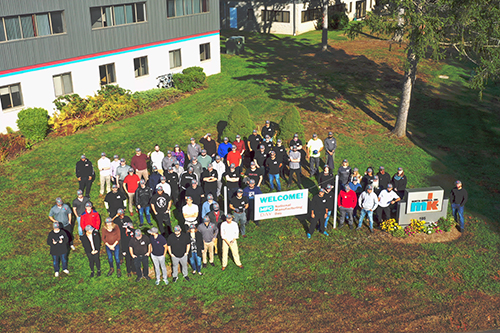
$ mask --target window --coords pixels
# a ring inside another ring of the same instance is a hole
[[[23,105],[20,84],[14,84],[12,85],[0,87],[0,98],[2,110],[6,110],[17,107]]]
[[[99,66],[100,79],[100,83],[101,85],[105,85],[116,82],[115,69],[114,63],[110,64],[108,64]]]
[[[301,12],[301,22],[303,23],[305,22],[314,21],[322,17],[322,8],[312,8],[314,9],[310,9]]]
[[[63,12],[51,12],[47,13],[31,14],[8,17],[0,17],[0,42],[38,37],[64,33]]]
[[[55,93],[55,97],[69,94],[74,92],[73,91],[72,80],[71,73],[63,73],[65,74],[61,74],[53,76],[53,80]]]
[[[200,61],[210,60],[210,43],[206,43],[204,44],[200,44]]]
[[[254,20],[255,18],[254,14],[254,10],[253,8],[249,8],[247,11],[247,20]]]
[[[279,11],[267,10],[263,10],[262,13],[263,21],[270,22],[275,22],[290,23],[290,12],[288,11]]]
[[[135,77],[138,77],[143,76],[148,74],[148,65],[147,56],[143,56],[145,57],[135,58],[134,61],[134,67]]]
[[[178,49],[169,52],[170,66],[171,70],[173,68],[181,67],[182,66],[181,59],[181,51],[182,50]]]
[[[92,29],[96,29],[106,27],[110,27],[120,25],[138,23],[146,21],[146,7],[145,2],[121,5],[100,7],[94,7],[90,8],[91,23]]]
[[[167,17],[171,18],[172,17],[177,17],[187,15],[202,13],[209,11],[209,7],[208,0],[167,0]]]

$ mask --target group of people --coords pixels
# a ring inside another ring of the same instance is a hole
[[[54,224],[47,241],[54,259],[55,276],[59,276],[59,262],[63,264],[63,272],[67,273],[67,255],[70,247],[74,251],[72,214],[75,218],[79,236],[88,258],[92,277],[101,274],[99,255],[101,244],[105,246],[110,267],[108,275],[121,274],[121,264],[125,262],[128,277],[136,273],[136,280],[149,279],[147,273],[149,257],[153,260],[158,285],[162,277],[167,284],[165,258],[170,255],[172,263],[172,276],[177,280],[179,263],[184,277],[189,281],[187,263],[189,259],[194,274],[202,274],[201,270],[209,263],[213,266],[219,243],[222,253],[222,271],[227,267],[229,249],[236,265],[243,268],[239,257],[237,239],[246,236],[245,226],[252,220],[258,226],[253,216],[255,195],[262,194],[261,185],[267,180],[271,190],[282,191],[281,178],[288,176],[289,187],[294,177],[299,188],[302,188],[302,169],[309,167],[309,174],[316,177],[320,192],[313,197],[309,212],[310,226],[306,237],[310,238],[316,229],[327,236],[328,221],[333,210],[335,175],[339,176],[340,191],[337,198],[340,214],[339,228],[343,228],[346,218],[351,229],[360,210],[357,229],[361,228],[365,215],[369,220],[369,228],[373,233],[374,213],[379,223],[391,217],[393,207],[403,197],[407,184],[407,177],[401,167],[392,177],[381,167],[376,175],[370,166],[362,176],[357,168],[351,168],[346,159],[334,173],[334,162],[337,143],[331,131],[323,141],[315,133],[305,146],[297,134],[290,140],[288,152],[280,139],[276,139],[276,128],[267,120],[260,133],[256,130],[245,140],[238,134],[232,144],[226,136],[219,145],[208,133],[197,141],[192,137],[185,153],[176,144],[173,151],[162,152],[157,144],[153,151],[145,154],[138,147],[128,165],[125,158],[114,155],[111,161],[103,151],[97,163],[100,182],[100,191],[108,215],[102,228],[100,215],[95,209],[90,199],[90,190],[96,175],[92,162],[83,154],[76,165],[76,176],[80,186],[71,208],[58,197],[48,216]],[[230,213],[226,217],[220,209],[218,201],[224,184],[227,188]],[[172,229],[170,215],[175,207],[179,224]],[[139,225],[135,228],[131,218],[124,213],[127,209],[131,217],[138,211]],[[320,154],[324,150],[326,163],[320,173]],[[148,238],[141,230],[145,221],[150,226]],[[153,227],[152,212],[158,227]]]

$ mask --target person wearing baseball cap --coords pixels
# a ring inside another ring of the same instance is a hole
[[[217,194],[217,187],[218,173],[214,168],[213,164],[212,163],[208,164],[207,169],[203,171],[201,178],[203,182],[203,189],[206,195],[211,194],[213,196]]]
[[[212,137],[210,133],[208,133],[203,137],[199,140],[199,142],[204,145],[203,146],[206,151],[206,154],[214,160],[215,156],[217,152],[217,145],[216,141],[212,139]]]
[[[268,136],[272,139],[276,133],[276,130],[274,125],[268,120],[266,120],[264,125],[261,130],[261,134],[264,139],[267,135]]]
[[[349,228],[353,230],[354,224],[354,209],[357,204],[357,196],[354,190],[351,190],[350,186],[346,185],[339,193],[338,198],[338,203],[340,214],[339,229],[343,227],[347,216],[348,220]]]
[[[335,183],[335,178],[332,173],[332,171],[327,163],[326,165],[325,163],[322,174],[321,172],[318,179],[318,185],[321,187],[326,188],[327,185],[334,185]]]
[[[197,158],[201,153],[201,147],[196,141],[194,137],[190,138],[190,144],[188,144],[187,149],[187,154],[188,162],[192,162],[194,158]]]
[[[457,180],[455,183],[456,186],[451,190],[450,197],[450,202],[452,207],[452,211],[455,221],[459,226],[459,231],[464,232],[465,225],[464,216],[464,207],[467,202],[468,198],[468,192],[464,189],[461,181]]]
[[[104,201],[104,205],[108,212],[110,218],[116,216],[118,209],[125,209],[126,205],[127,199],[126,195],[121,191],[118,190],[118,185],[114,184],[113,183],[111,192],[108,193],[105,197]]]
[[[273,138],[268,135],[267,134],[264,138],[263,142],[261,143],[265,148],[266,153],[268,153],[268,155],[270,151],[274,149],[274,145],[272,139]]]
[[[124,195],[125,195],[124,191],[123,190],[123,182],[125,178],[128,174],[129,169],[131,168],[130,166],[126,164],[126,160],[122,157],[120,160],[120,165],[116,168],[115,177],[115,183],[120,192]]]
[[[269,155],[265,148],[265,146],[261,144],[259,147],[259,149],[255,152],[254,157],[255,155],[253,162],[255,163],[256,167],[264,171],[264,176],[267,175],[267,170],[265,170],[265,162]]]
[[[192,273],[193,275],[197,273],[200,275],[204,275],[201,271],[202,265],[202,257],[204,250],[204,246],[203,237],[200,232],[198,232],[196,225],[191,225],[189,228],[189,234],[188,232],[190,242],[189,253],[189,257],[191,265],[193,270]]]
[[[325,163],[329,166],[330,170],[334,170],[335,151],[337,147],[337,143],[335,138],[333,136],[333,132],[329,130],[328,135],[328,136],[324,141],[325,150],[325,154],[327,158],[327,163]]]
[[[139,213],[140,228],[142,227],[144,222],[144,214],[146,217],[147,223],[152,226],[151,220],[150,209],[150,202],[153,195],[152,189],[148,186],[146,186],[145,182],[142,178],[139,183],[139,187],[136,190],[134,196],[136,207]]]
[[[90,201],[88,198],[83,196],[83,191],[79,190],[77,192],[77,197],[73,200],[72,204],[72,208],[73,212],[76,217],[77,221],[78,232],[79,236],[83,236],[83,231],[80,224],[81,220],[81,216],[85,211],[85,204]]]
[[[116,174],[117,169],[120,165],[121,164],[119,156],[116,154],[114,155],[113,156],[113,162],[112,160],[110,164],[111,172],[111,176],[110,181],[111,179],[111,184],[118,184],[118,179],[116,178],[117,172]]]
[[[94,169],[91,161],[87,159],[85,155],[81,155],[80,160],[76,164],[76,176],[79,182],[79,189],[84,191],[86,197],[90,198],[90,194],[92,183],[95,177]]]
[[[232,198],[238,188],[239,188],[240,174],[237,170],[234,164],[230,164],[229,168],[223,175],[223,179],[225,180],[227,189],[228,189],[228,199]]]
[[[163,188],[160,184],[157,189],[157,193],[153,195],[150,201],[151,209],[155,215],[159,230],[162,235],[168,236],[171,232],[171,224],[170,213],[172,202],[171,197],[163,191]]]
[[[247,168],[245,172],[245,176],[244,181],[245,184],[248,184],[250,180],[254,180],[255,184],[259,187],[263,180],[264,173],[263,168],[258,168],[255,162],[251,160],[250,164],[250,168]]]
[[[225,159],[228,153],[228,152],[232,150],[232,145],[229,141],[228,137],[224,137],[223,140],[224,141],[220,143],[218,148],[217,155],[221,157],[221,159]]]
[[[234,164],[238,171],[240,167],[242,162],[242,156],[237,150],[237,146],[233,144],[231,148],[231,149],[230,153],[229,151],[226,157],[226,162],[227,166],[231,166],[229,165]]]
[[[356,230],[362,229],[361,228],[365,215],[367,215],[369,220],[369,228],[372,233],[373,231],[373,214],[376,210],[378,206],[378,199],[377,195],[373,191],[373,187],[370,185],[368,185],[365,191],[361,193],[358,199],[358,204],[361,209],[361,212],[357,228]]]
[[[328,216],[328,201],[325,195],[326,191],[324,188],[320,188],[318,194],[314,196],[311,203],[310,216],[310,221],[309,232],[307,233],[307,237],[309,240],[316,229],[319,222],[319,228],[320,232],[326,236],[330,236],[325,230],[325,223]]]
[[[172,151],[168,150],[166,155],[162,160],[161,167],[158,167],[158,170],[162,169],[161,175],[165,175],[167,172],[169,167],[173,167],[175,162],[178,161],[176,156],[174,156]],[[179,153],[178,151],[177,154],[181,154],[183,155],[179,157],[182,159],[184,159],[183,151],[181,153],[179,149]],[[177,144],[177,148],[179,148]]]
[[[84,213],[82,213],[80,220],[80,225],[82,230],[85,230],[85,227],[88,225],[92,226],[94,229],[99,230],[100,228],[101,223],[101,219],[99,214],[94,208],[93,210],[93,206],[91,202],[87,202],[85,205],[85,209]]]
[[[130,167],[129,172],[129,174],[125,177],[123,185],[123,188],[128,198],[128,205],[129,211],[131,216],[133,216],[134,210],[134,200],[135,192],[139,186],[139,183],[141,179],[139,175],[134,173],[134,169]]]
[[[193,180],[199,181],[198,180],[198,176],[194,173],[194,169],[191,165],[191,167],[188,167],[186,171],[184,171],[180,177],[179,185],[180,185],[181,192],[181,196],[185,194],[185,190],[190,187],[191,187],[192,181]]]
[[[343,159],[342,163],[338,170],[339,182],[339,184],[343,185],[347,184],[350,180],[350,177],[352,173],[352,169],[349,165],[349,163],[347,159]]]
[[[151,164],[152,170],[155,166],[157,171],[158,175],[163,175],[164,171],[162,165],[165,155],[160,149],[159,145],[155,144],[153,152],[148,152],[148,155],[151,161]]]
[[[226,172],[226,167],[220,156],[216,155],[215,160],[213,163],[213,167],[214,169],[217,173],[217,191],[216,195],[214,192],[215,197],[219,197],[221,193],[223,177],[222,179],[223,174]]]
[[[152,169],[152,173],[150,174],[148,184],[152,191],[152,193],[155,193],[156,191],[156,187],[161,181],[162,176],[163,178],[163,170],[161,170],[161,174],[160,175],[160,170],[155,166],[153,166]]]
[[[233,221],[233,216],[229,214],[226,217],[226,221],[222,223],[220,229],[221,229],[222,247],[222,271],[225,270],[228,263],[228,254],[230,249],[232,254],[235,263],[239,268],[243,269],[243,265],[241,264],[238,247],[237,240],[239,237],[239,231],[238,224]]]
[[[160,285],[161,275],[163,275],[163,280],[166,286],[168,285],[167,272],[165,261],[166,256],[168,252],[168,248],[166,239],[159,233],[158,228],[154,227],[148,230],[148,232],[150,235],[151,249],[152,247],[151,258],[154,265],[156,280],[156,285]]]
[[[366,190],[367,186],[370,185],[371,185],[373,190],[374,190],[375,192],[376,188],[373,183],[374,183],[374,178],[373,169],[372,167],[368,167],[364,175],[361,180],[361,184],[363,188],[363,190]]]
[[[289,171],[288,186],[289,188],[292,184],[293,179],[293,175],[295,175],[297,184],[299,188],[302,188],[301,179],[301,154],[298,150],[296,145],[291,145],[290,148],[288,155],[289,165]]]
[[[111,217],[106,218],[104,227],[102,231],[102,240],[105,245],[106,250],[110,267],[110,269],[106,276],[110,277],[114,272],[113,261],[113,257],[116,263],[117,271],[117,277],[120,278],[121,276],[120,261],[120,250],[121,232],[118,226],[113,222]]]
[[[172,190],[175,190],[176,184],[178,189],[178,182],[173,185],[175,186],[171,186],[169,182],[167,182],[167,176],[170,178],[175,177],[174,175],[169,176],[169,175],[168,171],[166,175],[166,176],[161,176],[160,181],[156,186],[154,192],[153,190],[153,194],[157,192],[157,189],[161,186],[164,193],[168,195],[172,198],[173,197],[172,192]]]
[[[394,190],[398,195],[401,199],[404,199],[406,187],[408,182],[407,177],[404,172],[403,168],[399,167],[397,170],[397,173],[393,175],[391,182],[393,184],[393,188]]]
[[[199,180],[201,179],[201,175],[203,171],[203,167],[202,166],[198,160],[198,157],[193,157],[188,165],[188,169],[191,168],[193,168],[193,173],[196,174],[197,180]]]
[[[202,168],[202,172],[208,168],[208,165],[212,163],[212,157],[208,155],[206,150],[204,149],[202,149],[201,153],[198,157],[198,162],[201,166]]]
[[[310,161],[310,175],[311,177],[317,174],[319,169],[320,155],[324,147],[322,140],[318,138],[318,136],[315,132],[312,137],[313,138],[309,140],[307,144],[307,155]]]
[[[196,225],[198,222],[199,211],[199,207],[195,204],[194,205],[192,197],[188,196],[185,197],[186,204],[182,208],[182,213],[185,221],[186,229],[187,230],[188,230],[190,225]]]
[[[101,157],[97,162],[98,167],[100,176],[100,195],[102,196],[106,193],[110,192],[111,190],[111,163],[110,159],[106,157],[106,153],[102,151],[101,156]],[[106,192],[104,192],[104,189],[106,185]]]
[[[204,202],[203,202],[201,210],[201,218],[203,219],[210,213],[212,205],[215,201],[212,193],[208,193],[206,197],[208,199]]]
[[[169,167],[168,171],[165,174],[165,184],[163,184],[163,181],[161,181],[164,192],[169,193],[165,191],[165,186],[163,185],[168,184],[170,188],[170,196],[173,202],[173,204],[177,206],[177,205],[179,198],[179,177],[177,173],[175,172],[173,167]],[[167,189],[168,191],[168,186]]]
[[[79,238],[81,242],[86,254],[89,261],[89,265],[91,272],[90,276],[92,279],[95,275],[95,268],[97,268],[97,277],[101,276],[101,264],[99,254],[101,246],[101,238],[98,230],[93,228],[92,225],[88,225],[84,228],[85,234]]]
[[[135,170],[135,172],[139,178],[139,179],[143,178],[147,182],[149,178],[149,176],[147,168],[147,163],[150,157],[146,154],[142,154],[142,152],[140,148],[136,148],[136,154],[132,157],[131,162],[131,168]]]
[[[120,246],[119,259],[120,263],[123,263],[124,256],[125,258],[128,251],[128,245],[129,239],[127,239],[127,229],[128,223],[133,223],[130,217],[125,215],[125,210],[121,208],[117,210],[117,214],[112,218],[113,223],[117,225],[120,232]],[[130,263],[132,261],[129,259]]]
[[[380,166],[379,168],[379,172],[375,175],[378,177],[379,183],[379,187],[381,190],[386,189],[387,189],[387,185],[391,182],[391,178],[389,174],[385,171],[385,167],[384,166]]]
[[[277,189],[279,191],[281,191],[280,175],[280,171],[282,166],[282,161],[281,161],[277,159],[275,151],[270,151],[270,156],[271,157],[266,160],[265,165],[268,171],[269,180],[270,186],[271,191],[274,190],[274,181],[276,181]]]
[[[149,238],[142,235],[141,229],[136,229],[134,233],[134,237],[129,241],[129,248],[130,254],[133,259],[137,276],[135,282],[139,282],[143,278],[147,280],[151,280],[152,279],[148,276],[149,272],[149,257],[151,253],[152,249],[151,243]],[[141,265],[142,267],[142,273],[141,270]]]
[[[243,190],[240,188],[238,188],[235,196],[231,198],[229,206],[233,213],[233,217],[235,222],[239,225],[240,229],[240,233],[243,238],[247,237],[246,236],[245,229],[246,229],[247,219],[246,213],[249,207],[248,198],[243,196]]]
[[[254,218],[255,196],[255,195],[260,194],[262,194],[260,187],[258,187],[254,179],[250,179],[248,182],[248,186],[243,189],[243,195],[248,201],[248,206],[247,213],[248,211],[247,220],[248,222],[253,221],[258,228],[259,224]]]
[[[246,149],[245,144],[244,142],[239,134],[237,134],[236,137],[235,141],[233,143],[234,146],[236,146],[236,151],[243,157],[244,154]]]
[[[56,222],[60,223],[62,228],[67,235],[68,236],[69,244],[72,250],[76,250],[73,244],[73,225],[71,221],[72,215],[72,211],[68,205],[64,203],[62,199],[59,196],[56,200],[56,204],[50,209],[49,214],[49,218],[52,222]]]
[[[68,265],[68,247],[69,239],[66,233],[60,229],[60,226],[59,222],[53,222],[52,224],[53,230],[50,231],[47,238],[47,243],[50,247],[50,253],[53,259],[53,265],[55,278],[59,276],[60,262],[62,262],[63,270],[64,274],[69,274]]]
[[[394,206],[397,202],[401,200],[399,196],[393,190],[393,186],[391,183],[387,183],[387,188],[382,190],[378,196],[377,219],[378,217],[379,226],[384,221],[383,216],[384,214],[386,219],[387,220],[391,219],[391,211]]]
[[[180,226],[176,225],[174,228],[174,232],[167,237],[168,252],[171,258],[172,262],[172,271],[173,283],[177,282],[178,278],[179,264],[181,265],[182,273],[186,281],[189,281],[187,262],[190,249],[190,241],[188,235],[182,231]]]
[[[214,266],[214,251],[218,233],[218,229],[216,224],[211,222],[208,215],[203,218],[203,223],[199,224],[198,230],[202,236],[203,240],[203,246],[202,259],[204,269],[207,265],[207,251],[209,255],[210,266]]]
[[[193,204],[197,205],[201,213],[202,204],[205,199],[205,194],[201,186],[200,187],[197,180],[192,180],[191,186],[190,187],[186,189],[186,194],[184,195],[191,197],[193,200]]]
[[[247,146],[250,153],[250,160],[253,161],[255,157],[255,153],[259,148],[260,145],[263,140],[262,136],[260,135],[256,129],[254,129],[251,135],[250,134],[247,140]]]

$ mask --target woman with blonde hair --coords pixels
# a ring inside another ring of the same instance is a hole
[[[353,178],[356,177],[359,182],[362,178],[362,176],[359,172],[359,169],[358,168],[354,168],[350,179],[350,182],[353,182]]]
[[[190,260],[193,270],[193,274],[199,273],[197,274],[202,275],[204,274],[201,272],[202,264],[202,257],[204,250],[204,245],[203,238],[201,234],[197,229],[195,225],[191,225],[189,228],[190,252]]]
[[[117,278],[121,277],[120,261],[119,257],[120,251],[120,246],[121,234],[120,230],[117,225],[113,223],[112,219],[108,217],[105,222],[105,225],[102,231],[102,239],[106,247],[106,251],[108,256],[108,260],[110,267],[110,269],[106,276],[110,276],[114,273],[113,260],[113,256],[116,262],[117,272]]]

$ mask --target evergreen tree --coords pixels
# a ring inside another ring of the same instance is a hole
[[[228,137],[230,141],[235,140],[236,135],[239,134],[242,138],[246,139],[252,132],[255,127],[255,123],[251,120],[248,109],[243,105],[239,103],[235,103],[231,108],[230,112],[228,116],[227,125],[223,131],[223,137]]]
[[[282,139],[283,143],[288,143],[293,137],[296,132],[300,138],[304,138],[304,128],[301,122],[300,113],[296,107],[292,107],[290,110],[285,113],[281,120],[279,124],[279,129],[278,138]]]

